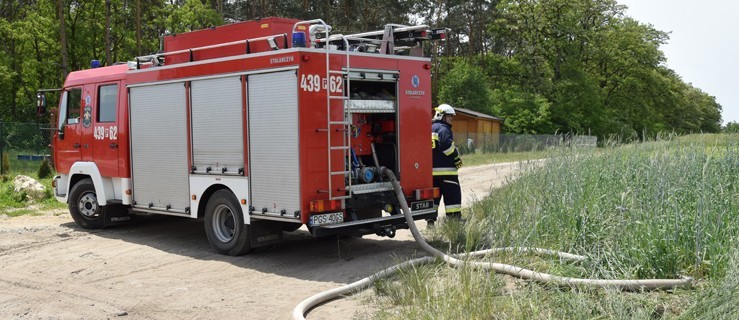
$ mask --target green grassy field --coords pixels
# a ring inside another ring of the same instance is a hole
[[[66,205],[57,201],[53,196],[51,182],[52,178],[39,179],[37,173],[42,161],[37,161],[17,160],[17,155],[20,152],[9,152],[10,167],[8,172],[0,176],[0,214],[5,214],[9,216],[18,216],[28,214],[38,214],[40,210],[66,207]],[[25,194],[13,192],[13,179],[18,175],[25,175],[35,179],[46,186],[46,197],[40,201],[31,201],[27,200]],[[28,210],[29,206],[34,206]]]
[[[441,223],[427,232],[427,237],[440,249],[452,252],[511,246],[541,247],[585,255],[590,258],[580,264],[519,254],[496,255],[485,260],[507,263],[543,272],[572,277],[613,279],[694,277],[695,289],[632,293],[606,289],[573,289],[541,284],[468,268],[454,268],[440,263],[408,270],[390,279],[378,281],[376,288],[377,301],[371,302],[390,306],[374,314],[375,318],[412,319],[739,319],[739,223],[739,135],[695,135],[672,139],[591,150],[556,150],[546,155],[547,164],[524,175],[464,212],[468,223]]]

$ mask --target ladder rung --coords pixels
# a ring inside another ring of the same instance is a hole
[[[345,75],[349,73],[346,71],[340,70],[342,71],[336,70],[330,70],[329,73],[332,74],[341,74]]]
[[[331,197],[328,199],[333,200],[338,200],[349,199],[352,197],[350,196],[339,196],[335,197]]]
[[[350,97],[342,96],[331,96],[328,98],[333,99],[337,99],[348,100],[349,98]]]
[[[330,121],[329,124],[334,125],[349,125],[352,123],[348,121]]]
[[[329,150],[347,150],[351,147],[347,146],[334,146],[329,148],[331,149]]]
[[[339,171],[335,172],[331,172],[331,175],[346,175],[350,174],[350,171]]]

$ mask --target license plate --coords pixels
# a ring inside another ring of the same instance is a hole
[[[413,211],[429,209],[433,208],[433,200],[424,200],[426,201],[422,201],[412,202],[410,207],[411,211]]]
[[[344,221],[344,217],[343,212],[336,212],[334,213],[320,214],[311,216],[309,221],[309,225],[313,227],[318,226],[324,225],[335,224],[340,223]]]

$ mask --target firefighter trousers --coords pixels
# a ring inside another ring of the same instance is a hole
[[[458,177],[457,175],[444,175],[442,176],[434,176],[433,181],[434,187],[438,187],[440,189],[441,197],[443,197],[445,206],[445,211],[448,218],[461,218],[461,189]],[[438,211],[438,208],[441,198],[433,200]]]

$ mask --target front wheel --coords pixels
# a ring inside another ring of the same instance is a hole
[[[88,178],[81,180],[72,187],[68,201],[68,205],[70,213],[75,222],[80,226],[87,229],[99,229],[105,226],[104,216],[103,212],[104,208],[99,204],[94,185],[91,179]]]
[[[250,235],[250,230],[251,226],[244,223],[244,219],[240,204],[234,195],[228,190],[219,190],[214,193],[207,203],[205,211],[205,229],[207,237],[213,248],[219,253],[235,256],[245,254],[251,250]]]

